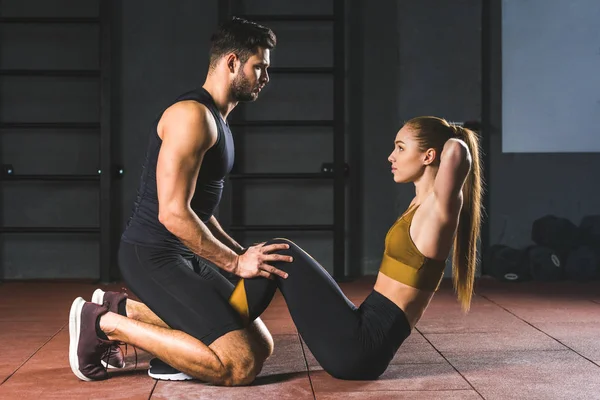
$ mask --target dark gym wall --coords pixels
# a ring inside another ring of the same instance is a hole
[[[370,274],[377,272],[385,235],[392,222],[408,204],[414,193],[411,185],[396,186],[391,179],[387,157],[392,149],[392,139],[404,120],[423,114],[439,115],[454,121],[481,118],[481,2],[474,0],[453,1],[451,5],[429,0],[420,2],[404,1],[348,2],[347,102],[348,157],[350,166],[351,194],[356,196],[349,223],[357,240],[348,261],[348,272]],[[115,159],[123,164],[126,173],[116,188],[121,204],[121,224],[125,224],[135,197],[149,129],[153,120],[166,104],[181,92],[202,83],[206,72],[208,39],[217,24],[218,1],[176,1],[166,6],[159,0],[130,0],[116,3],[113,45],[113,136],[117,146]],[[493,23],[494,44],[492,66],[492,135],[490,205],[490,242],[521,246],[529,243],[529,231],[533,220],[547,212],[565,216],[578,223],[581,216],[594,212],[600,193],[591,182],[591,174],[599,167],[600,159],[596,154],[501,154],[500,91],[499,9]],[[58,238],[4,235],[2,239],[2,269],[4,278],[97,278],[97,249],[94,238]],[[66,186],[48,192],[38,188],[25,189],[31,184],[3,183],[3,223],[35,223],[56,218],[88,225],[97,224],[97,202],[93,188]],[[2,132],[2,160],[36,169],[33,173],[42,173],[47,159],[52,161],[57,173],[72,173],[72,169],[95,168],[98,158],[95,137],[60,133],[43,139],[38,132],[26,137]],[[2,78],[2,119],[30,112],[31,97],[24,97]],[[43,62],[59,62],[74,53],[76,67],[85,68],[94,63],[93,52],[86,57],[84,36],[65,34],[62,44],[73,42],[74,52],[47,54]],[[76,119],[86,117],[95,103],[75,88],[61,85],[60,95],[74,94],[68,107],[59,107]],[[312,241],[304,235],[306,248],[331,271],[330,241],[326,239]],[[314,158],[301,161],[304,168],[323,163],[324,133],[314,131],[310,139],[320,141]],[[0,67],[8,68],[8,43],[13,43],[13,55],[18,53],[13,37],[2,27]],[[0,4],[5,15],[13,3],[22,5],[21,16],[41,8],[43,1],[5,1]],[[286,105],[258,101],[250,110],[262,116],[278,112]],[[321,200],[311,205],[318,217],[328,218],[329,193],[317,192]],[[55,13],[85,15],[96,10],[92,4],[80,12],[65,0],[68,7],[54,6]],[[60,45],[50,41],[23,56],[35,63],[45,50]],[[318,61],[330,60],[330,50],[315,42],[313,57]],[[285,61],[285,40],[273,55],[273,65]],[[268,218],[272,210],[255,207],[251,211],[255,218]],[[41,112],[56,99],[47,96],[48,101],[36,107],[36,112]],[[72,155],[58,157],[53,145]],[[278,1],[278,12],[294,11]],[[288,198],[298,197],[298,191],[289,187]],[[314,97],[316,106],[327,100]],[[255,134],[254,138],[267,142],[265,137]],[[77,196],[66,201],[69,191]],[[16,150],[29,144],[27,152]],[[297,2],[285,2],[292,8]],[[270,2],[260,1],[262,8]],[[75,208],[84,203],[85,209]]]
[[[98,122],[99,92],[96,77],[36,77],[0,76],[0,122]],[[99,270],[98,234],[38,234],[4,233],[0,237],[0,277],[8,279],[52,278],[97,278]],[[1,24],[0,29],[0,69],[67,69],[84,70],[98,68],[98,46],[99,30],[97,25],[68,24],[57,26],[46,24],[35,25]],[[59,226],[90,227],[98,226],[99,215],[98,182],[55,182],[18,181],[14,182],[0,182],[2,205],[0,218],[3,226],[20,227]],[[62,130],[56,129],[3,129],[0,133],[0,158],[3,164],[13,164],[15,174],[35,175],[40,174],[95,174],[99,166],[99,131],[87,129]],[[0,16],[5,17],[94,17],[98,15],[98,1],[57,0],[52,2],[38,0],[0,1]]]

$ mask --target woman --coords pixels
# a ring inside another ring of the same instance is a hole
[[[377,378],[385,371],[401,344],[409,335],[423,314],[441,281],[447,256],[453,249],[453,283],[464,312],[469,311],[477,259],[476,247],[480,229],[482,185],[478,138],[475,133],[436,117],[418,117],[407,122],[397,133],[389,160],[394,181],[398,183],[415,183],[416,194],[406,212],[392,225],[387,234],[381,267],[373,290],[358,308],[348,300],[328,273],[309,254],[287,239],[273,239],[264,246],[287,244],[288,248],[277,253],[292,256],[293,262],[278,262],[273,265],[286,272],[289,277],[272,279],[258,278],[240,280],[228,300],[248,325],[256,320],[269,304],[277,288],[282,292],[297,329],[317,360],[328,373],[337,378],[368,380]],[[119,323],[115,313],[126,315],[131,309],[145,315],[142,320],[169,328],[143,304],[124,298],[122,294],[106,291],[101,302],[113,312],[102,315],[98,310],[97,326],[106,333],[110,341],[118,340],[141,346],[126,335],[110,337],[113,330],[101,327],[110,325],[107,318]],[[194,347],[193,338],[182,337],[182,342],[156,352],[174,367],[202,380],[201,369],[191,370],[180,357],[175,356],[183,345]],[[121,364],[110,359],[108,364]]]
[[[229,301],[251,321],[262,312],[270,300],[276,284],[284,296],[297,329],[315,357],[326,371],[335,377],[343,379],[375,379],[384,372],[401,344],[408,336],[425,311],[443,276],[446,259],[453,247],[453,282],[464,312],[468,311],[471,301],[477,258],[476,246],[480,230],[482,188],[478,138],[474,132],[435,117],[419,117],[408,121],[396,135],[393,152],[388,156],[394,181],[398,183],[414,182],[416,195],[405,213],[395,222],[387,233],[382,263],[374,288],[359,308],[354,306],[322,267],[297,245],[284,239],[271,240],[266,244],[289,243],[290,249],[278,253],[293,256],[293,263],[280,262],[273,265],[289,274],[287,279],[276,278],[275,282],[261,278],[240,281]]]

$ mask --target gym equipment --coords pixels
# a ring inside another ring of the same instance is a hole
[[[527,263],[529,267],[529,272],[533,279],[537,281],[544,281],[548,282],[561,280],[564,275],[564,265],[556,251],[554,249],[544,246],[531,246],[525,250]]]
[[[486,266],[489,270],[489,274],[499,280],[515,282],[524,281],[531,279],[527,264],[525,257],[526,255],[524,250],[512,248],[508,246],[498,244],[490,247],[486,259]]]
[[[565,218],[558,217],[554,215],[547,215],[534,221],[532,226],[531,239],[538,245],[552,249],[561,257],[566,258],[569,252],[579,244],[579,228],[572,222]]]
[[[589,215],[582,218],[579,227],[581,239],[581,243],[595,248],[600,248],[600,215]]]
[[[578,281],[589,281],[597,278],[600,272],[600,260],[597,252],[592,247],[586,246],[581,246],[570,252],[565,265],[565,275],[567,279]]]

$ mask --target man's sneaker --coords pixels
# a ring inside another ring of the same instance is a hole
[[[69,360],[72,371],[79,379],[86,381],[99,380],[103,380],[108,378],[108,373],[101,363],[101,359],[105,356],[113,342],[99,338],[96,332],[96,322],[98,318],[108,312],[107,307],[88,302],[79,296],[72,304],[69,316],[69,332],[70,336],[69,353]]]
[[[127,298],[127,294],[118,292],[104,291],[98,288],[94,292],[92,296],[92,302],[101,305],[106,305],[109,311],[114,313],[118,313],[118,304],[123,300]],[[101,361],[106,368],[125,368],[125,362],[123,352],[118,344],[115,343],[105,357]]]
[[[154,379],[160,380],[175,381],[183,381],[190,380],[194,379],[194,378],[184,373],[179,371],[168,364],[157,358],[150,359],[149,366],[148,375]]]

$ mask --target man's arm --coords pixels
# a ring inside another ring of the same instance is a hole
[[[207,221],[206,225],[213,235],[221,242],[238,254],[239,254],[245,249],[225,232],[219,223],[217,219],[213,216]]]
[[[189,100],[175,104],[164,112],[158,127],[162,141],[156,168],[156,176],[159,207],[159,221],[174,235],[196,254],[211,261],[220,268],[245,278],[250,278],[259,276],[270,278],[272,273],[287,279],[286,273],[272,266],[267,262],[278,261],[292,262],[292,257],[271,252],[288,248],[288,244],[274,244],[267,246],[259,245],[250,247],[243,255],[239,255],[217,239],[191,208],[191,200],[193,196],[197,179],[205,153],[216,142],[217,134],[216,122],[205,106]]]
[[[198,175],[205,153],[216,142],[217,128],[214,119],[208,115],[208,111],[204,106],[194,102],[180,102],[169,108],[161,119],[159,127],[162,134],[162,144],[157,163],[156,176],[159,207],[159,219],[162,224],[196,254],[211,261],[221,268],[233,273],[236,266],[237,254],[217,239],[193,211],[190,204]]]

